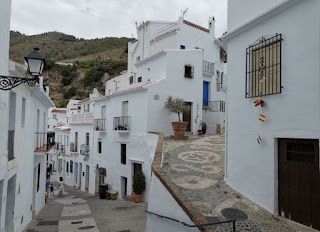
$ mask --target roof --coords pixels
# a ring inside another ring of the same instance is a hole
[[[54,109],[50,112],[55,113],[65,113],[68,111],[64,109]]]
[[[203,27],[193,23],[186,20],[183,20],[183,23],[190,26],[203,31],[209,33],[210,32],[209,29]]]
[[[68,132],[71,131],[71,128],[67,126],[57,126],[59,127],[55,127],[54,130],[64,131]]]

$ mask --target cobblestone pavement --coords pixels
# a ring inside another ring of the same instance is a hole
[[[167,138],[165,140],[163,168],[172,180],[201,212],[211,222],[236,218],[238,219],[236,223],[237,231],[271,232],[310,232],[315,230],[278,216],[276,216],[255,204],[227,185],[224,180],[224,160],[225,142],[224,135],[207,135],[205,136],[190,136],[188,141],[178,141]],[[231,225],[216,226],[217,232],[231,231]]]
[[[142,232],[146,230],[146,215],[145,211],[147,208],[147,203],[141,203],[137,204],[127,200],[103,200],[74,188],[66,186],[63,197],[57,197],[57,189],[55,192],[55,196],[50,196],[46,205],[28,225],[24,232],[77,232],[81,231],[90,232]]]

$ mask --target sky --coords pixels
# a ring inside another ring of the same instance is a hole
[[[136,37],[136,33],[135,22],[139,22],[151,20],[177,21],[182,12],[188,8],[185,19],[201,26],[208,27],[208,21],[209,17],[214,16],[216,20],[216,37],[220,36],[226,31],[227,25],[227,0],[32,0],[28,1],[22,0],[12,0],[11,23],[11,30],[18,31],[28,35],[32,35],[50,31],[57,31],[76,36],[78,38],[90,39],[108,37]]]

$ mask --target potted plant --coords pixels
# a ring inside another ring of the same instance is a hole
[[[134,201],[137,203],[141,202],[143,197],[142,194],[145,190],[145,177],[142,171],[136,173],[133,178],[133,183],[132,188],[133,186],[133,192],[135,193],[134,197]]]
[[[202,135],[203,134],[202,127],[202,121],[199,126],[198,133],[198,135]]]
[[[208,125],[204,122],[201,123],[202,127],[202,133],[205,134],[206,134],[207,126]]]
[[[183,138],[185,137],[185,133],[187,126],[188,122],[182,122],[181,120],[181,116],[183,113],[185,109],[185,101],[181,98],[177,98],[173,99],[170,95],[167,99],[167,101],[165,104],[165,108],[170,111],[170,112],[175,113],[178,115],[178,120],[180,121],[172,122],[171,122],[173,129],[175,137],[179,137]]]

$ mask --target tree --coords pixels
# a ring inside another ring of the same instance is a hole
[[[165,108],[171,112],[173,113],[177,113],[179,122],[181,122],[181,118],[180,116],[185,110],[185,103],[184,99],[180,98],[177,98],[173,99],[172,96],[170,96],[167,98],[167,102],[165,104]]]

